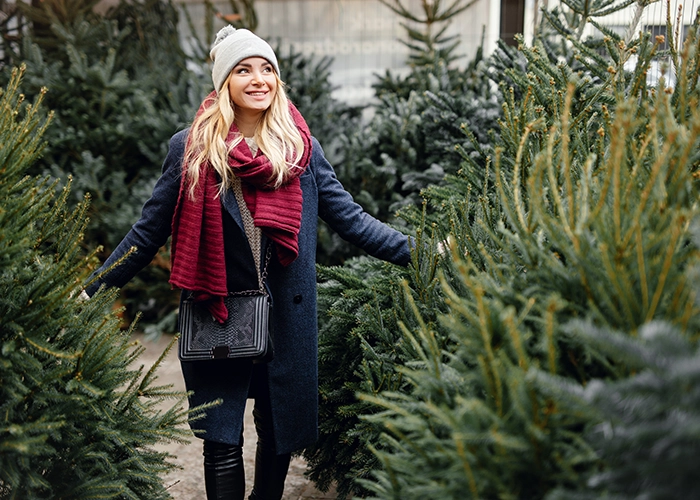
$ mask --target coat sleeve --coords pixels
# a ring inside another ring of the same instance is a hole
[[[87,295],[92,296],[103,283],[108,287],[122,287],[127,283],[142,269],[149,264],[158,251],[166,242],[171,233],[172,219],[179,193],[182,161],[188,131],[184,130],[174,135],[170,141],[168,154],[163,163],[161,176],[156,183],[151,196],[143,206],[141,216],[124,238],[101,267],[93,273],[93,277],[102,274],[97,281],[85,288]],[[108,270],[133,247],[137,249],[117,266]]]
[[[390,227],[368,214],[364,210],[343,187],[330,164],[325,157],[322,148],[314,137],[312,155],[310,166],[314,173],[318,190],[319,216],[336,232],[344,239],[362,249],[372,256],[400,265],[407,266],[411,260],[410,246],[411,242],[408,236]]]

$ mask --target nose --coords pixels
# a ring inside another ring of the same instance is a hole
[[[251,83],[260,85],[264,83],[264,80],[263,75],[261,71],[255,68],[252,72],[253,79]]]

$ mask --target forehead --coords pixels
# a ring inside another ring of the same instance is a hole
[[[267,59],[257,56],[249,57],[244,59],[239,62],[236,66],[245,66],[249,67],[260,66],[270,65],[271,63]]]

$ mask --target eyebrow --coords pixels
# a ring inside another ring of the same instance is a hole
[[[249,68],[253,66],[252,64],[243,62],[239,62],[235,67],[242,66]],[[271,63],[267,61],[266,61],[260,66],[271,66]]]

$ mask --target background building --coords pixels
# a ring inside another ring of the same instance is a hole
[[[403,19],[377,0],[256,0],[255,4],[258,20],[257,34],[274,44],[280,41],[282,49],[291,45],[298,51],[319,56],[331,56],[334,60],[331,69],[333,83],[339,87],[334,96],[351,104],[364,104],[373,97],[372,85],[375,73],[384,73],[387,69],[400,72],[406,68],[408,49],[401,41],[407,39],[405,28],[400,25]],[[448,34],[459,35],[461,43],[457,51],[462,57],[465,64],[475,55],[483,36],[485,48],[489,51],[495,47],[499,34],[499,11],[497,2],[486,0],[476,0],[469,8],[454,18],[448,27]],[[185,0],[185,4],[194,21],[203,24],[205,9],[200,0]],[[403,0],[403,4],[416,14],[421,13],[421,0]],[[223,14],[231,11],[228,1],[215,4]]]
[[[407,39],[406,30],[402,25],[403,19],[378,0],[254,0],[258,21],[257,33],[283,49],[291,47],[304,53],[334,58],[331,68],[332,82],[338,87],[333,96],[350,104],[357,105],[367,104],[373,95],[372,85],[376,74],[389,70],[400,73],[407,70],[408,49],[401,41]],[[494,50],[499,38],[513,45],[515,34],[522,33],[526,41],[531,40],[541,17],[540,9],[567,8],[560,0],[474,0],[471,6],[450,21],[447,33],[459,36],[460,44],[457,50],[464,65],[471,60],[482,43],[486,54]],[[634,30],[644,29],[660,35],[666,35],[668,12],[674,25],[678,16],[682,33],[691,23],[697,9],[696,0],[684,5],[678,0],[657,1],[638,13],[636,3],[615,14],[594,19],[620,34],[625,34],[638,18]],[[195,25],[204,30],[205,8],[203,0],[178,0],[189,13]],[[411,12],[420,15],[423,4],[440,0],[402,0],[402,4]],[[223,15],[232,12],[228,0],[213,3]],[[589,25],[582,36],[603,36]],[[650,78],[657,78],[662,68],[660,64],[650,71]],[[220,27],[225,21],[217,21]]]

